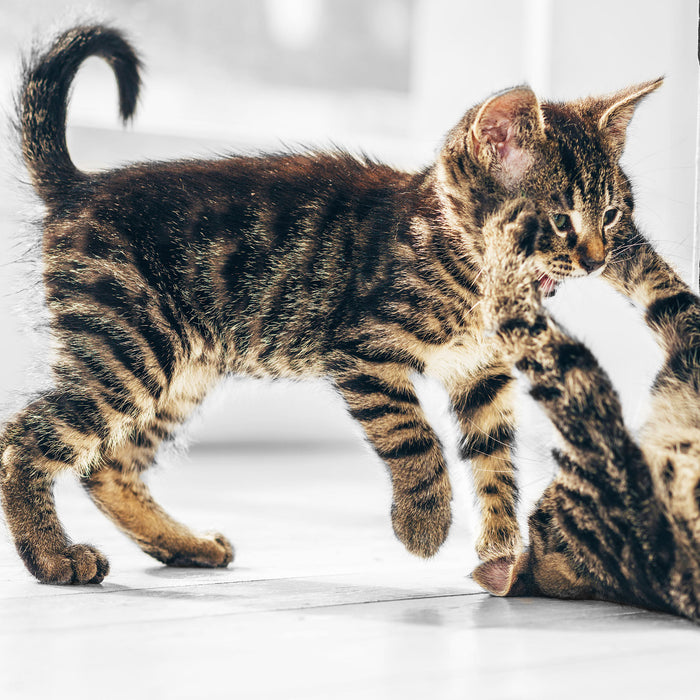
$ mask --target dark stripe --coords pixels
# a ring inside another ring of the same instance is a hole
[[[296,295],[293,290],[294,283],[291,278],[291,270],[286,270],[276,277],[266,288],[262,304],[264,311],[259,317],[262,338],[267,344],[262,354],[264,358],[268,356],[277,348],[277,340],[280,324],[286,302],[291,301],[293,306]]]
[[[424,428],[424,422],[418,419],[414,419],[395,424],[392,426],[386,429],[386,435],[394,433],[409,429],[413,430],[417,428]]]
[[[426,289],[415,286],[396,291],[397,300],[407,303],[419,313],[429,315],[439,321],[444,333],[450,334],[457,323],[462,312],[461,303],[459,307],[438,297],[436,288],[430,287]]]
[[[69,464],[74,462],[76,458],[75,452],[61,440],[53,425],[50,424],[44,416],[30,416],[27,420],[27,424],[31,431],[34,437],[36,445],[43,456],[48,459]]]
[[[542,507],[538,507],[530,516],[528,519],[528,524],[533,530],[551,531],[552,513],[550,510],[546,510]]]
[[[390,414],[405,414],[406,410],[403,406],[391,403],[387,404],[381,404],[376,406],[356,409],[351,409],[350,413],[357,421],[372,421]]]
[[[414,500],[412,505],[417,509],[426,512],[432,512],[439,504],[437,497],[433,495],[431,495],[426,498],[418,500]]]
[[[585,528],[580,527],[580,519],[574,514],[560,507],[558,515],[558,521],[562,534],[569,544],[569,548],[586,562],[589,576],[593,576],[598,580],[597,571],[602,569],[607,577],[613,579],[617,588],[629,590],[620,567],[618,559],[609,551],[598,532]],[[622,547],[625,543],[620,543]]]
[[[674,353],[668,360],[665,367],[659,375],[659,379],[662,379],[664,375],[670,373],[681,382],[697,389],[700,388],[700,346],[683,348]]]
[[[517,330],[529,330],[530,325],[527,321],[520,317],[512,317],[502,322],[499,327],[498,332],[503,335],[507,335]]]
[[[586,371],[597,369],[598,365],[594,355],[583,344],[575,342],[561,344],[557,347],[555,355],[557,364],[564,374],[574,368]]]
[[[660,513],[657,521],[653,526],[650,536],[651,541],[649,565],[650,571],[654,581],[660,583],[664,588],[668,585],[670,576],[676,560],[676,543],[668,520],[666,516]]]
[[[441,465],[437,465],[437,468],[433,471],[425,478],[410,488],[407,492],[409,494],[415,496],[431,489],[438,480],[438,479],[444,475],[444,469]]]
[[[453,403],[454,410],[459,414],[471,413],[492,403],[503,389],[509,385],[513,379],[512,375],[505,373],[499,373],[497,374],[491,374],[481,378],[474,384],[456,398]]]
[[[178,415],[164,408],[158,411],[155,417],[157,420],[169,423],[177,423],[181,420]]]
[[[522,372],[525,373],[541,374],[544,370],[544,367],[537,361],[524,357],[516,362],[515,367]]]
[[[669,458],[665,464],[662,470],[661,475],[663,483],[669,488],[675,477],[675,468],[673,463]],[[697,492],[697,486],[696,489]]]
[[[376,393],[381,394],[393,401],[414,404],[418,404],[418,399],[415,393],[411,390],[392,386],[387,384],[382,380],[375,376],[371,375],[356,375],[349,379],[343,380],[338,385],[343,389],[350,392],[358,394],[371,394]]]
[[[465,166],[465,158],[459,154],[457,157],[452,159],[453,163],[456,164],[464,178],[468,180],[469,176]],[[456,183],[459,182],[457,178],[453,176]]]
[[[395,447],[376,451],[382,459],[404,459],[424,454],[430,450],[435,446],[435,440],[430,436],[412,436]]]
[[[672,296],[657,300],[650,305],[647,310],[645,315],[645,319],[648,324],[652,326],[657,326],[664,322],[671,321],[676,318],[689,309],[698,305],[699,301],[697,297],[691,293],[686,291],[682,291]]]
[[[465,437],[460,450],[460,454],[463,459],[470,459],[476,456],[489,456],[495,453],[508,450],[511,446],[515,436],[515,431],[512,425],[502,424],[488,434],[480,432],[473,433]]]
[[[558,146],[560,160],[568,180],[577,185],[582,194],[585,194],[585,184],[582,177],[582,168],[575,156],[573,150],[561,139],[557,139],[556,142]],[[573,204],[573,196],[571,200]]]
[[[586,516],[595,518],[600,524],[600,532],[604,534],[607,539],[611,553],[619,554],[627,542],[631,548],[633,545],[629,513],[625,511],[626,506],[618,496],[614,495],[612,499],[606,500],[605,493],[596,492],[592,495],[579,487],[574,490],[558,482],[555,488],[556,496],[569,498],[565,507],[568,512],[574,512],[578,509],[579,516],[586,514]]]
[[[574,475],[576,479],[590,486],[596,494],[601,506],[611,510],[616,509],[623,511],[628,507],[620,493],[620,485],[613,482],[608,474],[604,460],[600,459],[587,459],[585,469],[569,456],[558,449],[553,449],[552,455],[557,464],[562,471]]]
[[[148,316],[146,308],[150,303],[146,293],[135,297],[115,279],[104,277],[85,290],[100,303],[118,312],[120,316],[137,330],[145,340],[169,382],[172,378],[175,362],[175,358],[172,346],[172,336],[161,331],[154,320]]]
[[[97,403],[90,397],[86,395],[63,393],[52,393],[45,398],[51,409],[53,414],[67,425],[85,434],[93,434],[103,438],[108,435],[108,428],[99,410]]]
[[[62,329],[78,336],[91,335],[102,339],[114,356],[142,385],[156,401],[160,396],[163,390],[151,377],[142,356],[142,350],[130,335],[107,319],[76,312],[71,312],[58,316],[58,324]]]
[[[606,575],[614,579],[617,585],[627,589],[627,585],[621,570],[619,555],[625,548],[625,541],[610,531],[600,517],[597,505],[591,497],[579,491],[572,492],[559,483],[556,485],[555,500],[557,507],[557,519],[563,535],[575,549],[585,550],[584,558],[591,569],[603,569]],[[583,513],[588,526],[582,527]],[[591,529],[590,523],[594,523],[596,529]],[[593,559],[598,565],[594,566]]]
[[[157,439],[161,441],[165,440],[169,438],[171,434],[171,430],[162,426],[156,425],[152,425],[149,431],[155,435]]]
[[[139,431],[132,439],[133,444],[137,447],[147,450],[151,450],[155,447],[155,443],[149,435],[147,435],[145,431]]]
[[[115,411],[129,415],[136,415],[138,408],[130,399],[130,391],[119,379],[108,365],[99,357],[91,353],[89,349],[77,345],[75,337],[70,344],[70,349],[73,354],[102,386],[104,390],[101,394],[101,398]]]
[[[534,385],[531,389],[529,393],[535,401],[544,402],[552,402],[562,397],[562,391],[556,386]]]
[[[513,503],[509,500],[500,499],[499,501],[490,503],[487,509],[496,516],[511,518],[515,517],[515,508]],[[506,535],[507,531],[502,528],[498,528],[499,534]]]
[[[505,489],[513,493],[517,493],[517,487],[512,471],[514,469],[513,465],[508,461],[503,461],[499,471],[493,473],[492,477],[500,482]],[[505,471],[509,468],[511,471]]]
[[[338,343],[338,348],[346,352],[356,358],[370,362],[380,364],[393,363],[407,365],[421,373],[424,371],[425,363],[407,350],[389,346],[377,347],[377,348],[369,346],[363,341],[350,341]]]
[[[418,315],[413,311],[407,311],[405,314],[397,309],[393,308],[379,307],[376,312],[377,317],[380,321],[394,323],[400,326],[403,330],[412,335],[420,341],[430,345],[442,345],[447,341],[450,335],[450,329],[446,330],[441,323],[441,332],[438,332],[428,327],[424,319],[425,315]]]
[[[446,273],[454,279],[460,287],[474,295],[479,295],[479,290],[477,284],[469,275],[469,268],[466,264],[459,260],[453,251],[449,249],[445,237],[438,234],[433,238],[433,248],[436,258]]]
[[[601,443],[601,438],[597,434],[595,438],[587,428],[588,412],[594,407],[590,403],[582,408],[579,404],[578,409],[562,415],[558,415],[554,417],[555,426],[566,442],[576,449],[586,453],[589,459],[592,453],[599,455],[605,451],[605,447]],[[567,408],[571,409],[573,407],[569,406]]]

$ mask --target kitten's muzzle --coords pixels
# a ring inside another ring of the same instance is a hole
[[[600,258],[594,257],[589,257],[588,252],[581,252],[579,259],[579,263],[584,270],[589,274],[593,272],[602,267],[605,263],[605,257]]]

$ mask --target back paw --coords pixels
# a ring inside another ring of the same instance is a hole
[[[159,542],[152,548],[147,549],[148,553],[169,566],[178,567],[207,567],[212,568],[227,567],[234,559],[234,550],[228,539],[219,533],[207,533],[201,536],[193,536],[175,543],[166,543]]]
[[[28,546],[18,545],[18,550],[28,569],[40,582],[50,584],[99,584],[109,572],[109,562],[97,549],[85,544],[68,545],[62,552],[35,552]]]

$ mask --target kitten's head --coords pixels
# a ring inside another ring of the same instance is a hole
[[[566,277],[587,275],[602,270],[606,262],[613,230],[631,216],[633,202],[628,182],[618,164],[624,147],[626,128],[640,99],[661,85],[660,79],[628,88],[613,95],[564,103],[540,103],[529,87],[518,87],[494,96],[470,110],[448,136],[438,159],[437,172],[439,190],[448,222],[455,228],[477,233],[487,217],[513,196],[524,196],[531,200],[542,214],[543,230],[537,242],[536,258],[541,274],[540,282],[544,293],[552,293],[557,283]]]

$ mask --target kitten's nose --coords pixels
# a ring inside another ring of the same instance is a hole
[[[605,263],[605,257],[599,259],[590,257],[586,252],[582,252],[579,257],[579,261],[581,265],[586,271],[589,274],[599,268]]]

